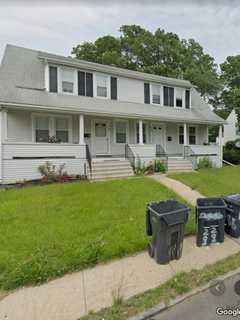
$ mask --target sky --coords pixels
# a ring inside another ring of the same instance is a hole
[[[138,24],[153,32],[158,28],[164,29],[165,31],[177,33],[180,38],[193,38],[201,44],[206,52],[215,58],[217,63],[222,63],[228,55],[240,54],[240,21],[239,17],[240,11],[240,1],[230,0],[162,0],[82,0],[55,1],[19,0],[0,0],[0,60],[7,43],[67,56],[71,54],[72,47],[84,41],[93,41],[98,37],[108,34],[119,36],[119,27],[124,24]]]

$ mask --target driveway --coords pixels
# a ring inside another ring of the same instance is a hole
[[[208,290],[202,292],[174,306],[162,313],[158,315],[151,318],[151,320],[172,320],[189,319],[200,320],[207,319],[205,320],[228,319],[240,319],[240,274],[237,275],[224,281],[223,283],[218,283],[218,285]],[[223,313],[225,308],[237,308],[239,305],[239,313],[235,316],[229,316],[222,314],[217,315],[217,308],[219,311],[219,313]],[[235,293],[238,292],[239,294]]]

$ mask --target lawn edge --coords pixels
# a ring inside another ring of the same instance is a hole
[[[173,307],[178,304],[179,304],[188,299],[198,294],[207,290],[213,286],[212,281],[212,280],[206,284],[196,288],[191,291],[190,292],[183,295],[180,295],[175,298],[170,300],[169,303],[166,303],[162,302],[154,307],[150,309],[132,317],[128,318],[128,320],[146,320],[161,313],[162,312]],[[231,278],[240,273],[240,267],[227,273],[223,275],[217,277],[213,280],[219,281],[223,281],[227,279]]]

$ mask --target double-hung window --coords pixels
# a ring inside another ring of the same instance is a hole
[[[62,92],[67,93],[71,93],[73,94],[75,89],[74,86],[75,71],[70,69],[64,68],[62,68],[61,71],[61,76]]]
[[[117,121],[115,125],[116,133],[115,140],[116,138],[116,143],[125,143],[123,144],[127,143],[127,122],[125,121]]]
[[[189,144],[191,145],[195,145],[196,143],[196,127],[192,126],[190,126],[189,129]]]
[[[109,77],[107,75],[103,75],[97,74],[96,77],[96,93],[97,97],[100,97],[107,98],[109,94],[108,91],[108,87]]]
[[[156,84],[152,84],[151,88],[152,90],[152,103],[155,104],[160,104],[161,102],[160,96],[161,88],[160,86]]]
[[[56,139],[58,142],[62,142],[65,143],[69,142],[69,120],[66,118],[56,118],[55,121],[55,125]]]
[[[49,140],[49,118],[47,117],[42,116],[35,119],[35,138],[36,142],[48,142]]]

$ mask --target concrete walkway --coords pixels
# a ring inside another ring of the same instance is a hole
[[[188,202],[193,205],[196,205],[196,202],[197,198],[203,198],[204,196],[197,191],[193,190],[188,186],[179,181],[175,180],[170,178],[165,175],[161,174],[157,174],[148,177],[152,178],[157,181],[176,192],[178,194]]]
[[[119,296],[126,299],[137,294],[158,286],[166,281],[179,271],[189,271],[193,269],[199,269],[240,251],[240,242],[227,237],[223,244],[214,246],[207,248],[198,248],[195,244],[195,237],[189,237],[184,240],[183,255],[181,259],[174,261],[167,265],[158,265],[150,258],[145,251],[134,256],[128,257],[89,269],[71,274],[37,287],[30,287],[22,288],[1,299],[0,304],[0,320],[76,320],[90,311],[96,311],[105,307],[111,306],[115,297]],[[197,193],[193,192],[183,185],[173,180],[163,176],[154,176],[153,178],[173,189],[189,201],[194,204],[196,197],[202,196]]]

